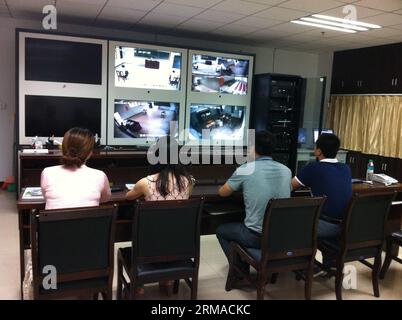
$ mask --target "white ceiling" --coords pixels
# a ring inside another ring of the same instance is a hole
[[[279,48],[317,52],[331,51],[378,45],[397,42],[402,42],[402,0],[283,0],[0,0],[0,17],[35,19],[41,19],[43,6],[47,4],[56,4],[59,22],[71,22],[88,25],[148,31],[208,39],[225,40],[239,43],[261,45]],[[288,21],[315,13],[344,17],[342,10],[347,3],[356,6],[358,20],[384,26],[384,28],[352,34],[293,24]]]

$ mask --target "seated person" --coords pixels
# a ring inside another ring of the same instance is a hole
[[[244,223],[231,223],[220,225],[216,231],[216,235],[227,258],[229,258],[230,241],[234,241],[245,247],[252,248],[260,248],[262,227],[264,217],[267,205],[271,198],[285,198],[290,197],[291,187],[291,170],[282,164],[277,162],[272,159],[272,153],[275,147],[276,140],[274,135],[266,131],[261,131],[256,133],[255,142],[255,146],[252,150],[252,155],[255,160],[250,163],[244,164],[237,169],[232,176],[219,190],[219,195],[223,197],[229,196],[235,191],[242,190],[245,204],[245,218]],[[252,171],[245,169],[250,165],[255,167]]]
[[[102,202],[107,201],[111,198],[111,193],[108,179],[104,172],[90,168],[85,165],[86,161],[91,157],[95,139],[93,135],[89,130],[80,128],[72,128],[65,133],[62,146],[62,157],[61,161],[62,165],[44,168],[41,177],[41,188],[46,204],[45,209],[59,209],[79,207],[97,206]],[[24,299],[33,299],[32,274],[32,261],[29,255],[27,260],[26,272],[23,284],[23,293]]]
[[[62,157],[61,161],[62,165],[45,168],[42,173],[41,178],[41,188],[46,204],[46,209],[72,208],[77,207],[98,206],[100,202],[108,201],[111,197],[111,193],[108,179],[104,172],[86,166],[86,162],[92,155],[94,144],[94,136],[89,130],[80,128],[73,128],[65,133],[62,145]]]
[[[292,179],[292,187],[295,189],[303,186],[311,188],[313,196],[326,196],[327,198],[323,206],[319,222],[317,235],[318,239],[328,239],[335,238],[339,235],[340,229],[340,223],[343,218],[349,202],[352,197],[352,180],[350,167],[337,161],[336,156],[340,146],[340,140],[335,134],[321,134],[316,142],[315,155],[318,161],[307,165]]]
[[[184,166],[180,163],[176,164],[170,163],[170,143],[178,143],[168,138],[161,138],[158,143],[162,144],[166,144],[167,159],[169,163],[160,163],[158,170],[158,173],[140,179],[135,185],[133,189],[127,192],[125,199],[132,200],[144,197],[145,201],[181,200],[183,199],[187,199],[191,196],[194,180],[192,176],[188,174]],[[167,281],[163,282],[160,282],[161,289],[169,290],[173,285],[173,281]],[[144,288],[136,288],[136,294],[140,295],[144,294]],[[178,151],[178,147],[174,149]]]

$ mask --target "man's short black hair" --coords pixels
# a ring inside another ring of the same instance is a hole
[[[316,148],[321,150],[325,158],[335,158],[340,147],[340,140],[335,134],[323,133],[318,138],[316,142]]]
[[[255,150],[258,155],[263,156],[272,156],[272,154],[275,148],[276,144],[276,136],[273,134],[269,132],[264,130],[265,131],[260,131],[256,132],[255,137]]]

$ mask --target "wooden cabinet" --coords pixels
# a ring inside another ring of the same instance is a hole
[[[402,43],[350,50],[335,52],[333,63],[331,94],[371,94],[402,93],[402,58]]]
[[[402,181],[402,159],[397,158],[385,157],[376,155],[366,154],[354,151],[349,151],[347,155],[346,163],[350,166],[352,173],[352,178],[365,179],[367,167],[369,160],[373,160],[374,164],[374,172],[377,173],[385,174],[398,180],[398,181]]]
[[[346,164],[351,168],[352,178],[357,178],[355,179],[362,178],[361,173],[361,155],[363,155],[359,152],[349,151],[346,157]]]

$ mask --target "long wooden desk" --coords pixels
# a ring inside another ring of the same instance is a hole
[[[205,208],[202,219],[201,234],[213,234],[218,225],[227,222],[242,221],[244,217],[243,211],[244,205],[241,193],[237,193],[233,196],[228,198],[220,198],[217,192],[219,186],[215,185],[195,185],[192,197],[201,196],[205,196]],[[44,200],[22,200],[20,194],[17,205],[19,216],[20,265],[21,275],[21,290],[25,269],[25,259],[24,250],[30,248],[30,214],[33,209],[44,209],[45,205]],[[372,193],[384,191],[398,191],[398,196],[397,201],[402,202],[402,184],[398,184],[386,187],[379,184],[355,184],[353,187],[353,193]],[[131,241],[131,228],[132,220],[130,216],[118,217],[116,223],[116,242]],[[402,203],[392,205],[388,220],[386,230],[387,234],[401,230],[402,207]],[[112,193],[112,198],[109,203],[115,203],[121,206],[129,206],[133,203],[125,199],[125,192],[121,191]]]

